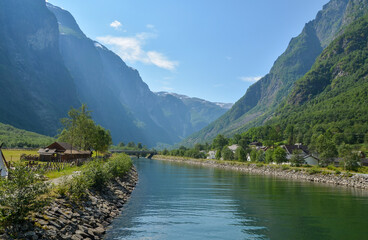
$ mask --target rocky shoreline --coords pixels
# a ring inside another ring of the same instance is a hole
[[[113,181],[101,192],[89,191],[86,200],[79,203],[75,203],[65,198],[57,198],[41,212],[34,214],[26,223],[13,227],[13,233],[16,233],[16,236],[3,235],[0,239],[31,239],[35,240],[42,239],[70,239],[74,240],[87,239],[102,239],[108,227],[115,217],[119,215],[124,204],[129,198],[138,180],[138,175],[136,170],[133,166],[129,173],[122,178]]]
[[[317,173],[311,174],[308,170],[302,169],[286,169],[279,166],[266,165],[248,164],[236,162],[226,161],[205,160],[180,158],[176,157],[171,157],[174,159],[160,157],[155,155],[153,159],[172,162],[183,163],[194,165],[198,165],[202,166],[233,170],[249,173],[272,176],[289,179],[297,180],[320,183],[343,186],[360,189],[368,189],[368,174],[355,174],[349,175],[341,173],[342,174],[326,173]]]

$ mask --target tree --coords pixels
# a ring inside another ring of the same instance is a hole
[[[287,162],[287,157],[286,159],[287,154],[285,150],[283,148],[279,147],[277,147],[274,151],[274,159],[276,163],[280,164],[284,162]]]
[[[41,195],[47,193],[49,189],[48,183],[42,181],[39,176],[40,172],[31,171],[25,164],[16,163],[14,167],[9,169],[9,175],[8,179],[2,178],[0,176],[0,225],[7,227],[11,227],[13,223],[22,222],[29,212],[42,208],[45,201],[40,198]]]
[[[265,162],[265,155],[264,151],[260,150],[258,151],[257,152],[256,157],[256,161],[259,162]]]
[[[322,164],[324,165],[328,165],[331,161],[332,162],[334,157],[336,157],[338,153],[335,145],[329,138],[322,134],[319,136],[318,136],[315,142],[315,148],[319,154],[320,159],[322,160]]]
[[[250,158],[252,162],[256,162],[257,160],[257,150],[253,149],[254,150],[251,150],[250,154]]]
[[[216,150],[215,158],[218,160],[220,160],[222,156],[221,153],[221,151],[220,150]]]
[[[246,151],[242,148],[244,147],[239,146],[236,150],[235,155],[235,159],[236,159],[241,162],[243,162],[247,161]]]
[[[100,152],[106,152],[111,144],[112,144],[112,140],[110,132],[99,125],[98,125],[96,126],[95,127],[95,132],[94,139],[92,145],[92,146],[98,154],[99,151]]]
[[[220,134],[218,135],[217,135],[215,139],[214,139],[212,144],[214,148],[221,151],[224,147],[225,146],[229,143],[229,140],[222,135]]]
[[[221,154],[223,158],[223,160],[234,160],[234,152],[233,154],[232,150],[229,149],[228,146],[224,146],[222,150]]]
[[[291,165],[293,166],[297,166],[297,167],[301,166],[304,162],[304,158],[302,154],[302,150],[298,149],[297,149],[293,151],[292,156],[290,160]]]
[[[123,148],[125,146],[124,142],[120,142],[118,145],[118,147]]]
[[[136,146],[134,142],[132,141],[128,143],[127,146],[127,147],[131,148],[135,148]]]
[[[90,112],[85,104],[81,104],[83,105],[78,109],[71,108],[71,109],[68,113],[68,118],[63,118],[61,121],[64,127],[59,137],[59,141],[71,143],[70,144],[74,147],[84,150],[89,150],[93,148],[97,151],[106,151],[112,143],[111,136],[110,132],[106,130],[102,127],[95,124],[91,117]]]
[[[143,148],[142,143],[138,142],[140,143],[137,143],[137,147],[138,149],[142,149]]]
[[[265,153],[265,159],[266,163],[272,163],[274,160],[274,151],[272,149],[268,149]]]
[[[342,144],[339,149],[339,157],[341,157],[343,161],[342,164],[343,168],[346,170],[355,170],[359,167],[360,159],[360,158],[357,153],[353,153],[352,148],[351,146],[346,144]]]

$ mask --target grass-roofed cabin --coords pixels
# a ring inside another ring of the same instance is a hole
[[[70,144],[69,143],[59,142],[54,142],[54,143],[50,145],[45,148],[39,149],[38,153],[39,153],[40,157],[39,158],[40,161],[52,161],[59,160],[67,162],[72,161],[78,159],[86,159],[91,157],[92,155],[92,151],[88,150],[86,151],[82,151],[77,149]]]

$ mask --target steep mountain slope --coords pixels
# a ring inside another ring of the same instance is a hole
[[[45,0],[13,0],[11,1],[0,1],[0,87],[1,91],[0,98],[0,122],[11,124],[16,127],[49,135],[55,135],[60,125],[59,119],[64,116],[71,106],[77,107],[80,103],[77,97],[75,85],[69,73],[65,67],[59,51],[58,31],[56,17],[46,9]]]
[[[186,145],[211,140],[218,134],[232,135],[237,132],[242,132],[251,127],[260,125],[266,120],[270,118],[279,105],[288,95],[294,83],[306,73],[310,70],[317,57],[328,44],[341,33],[342,29],[368,11],[368,0],[332,0],[317,14],[316,19],[306,24],[301,34],[297,37],[291,40],[286,50],[275,62],[272,68],[268,74],[257,82],[248,88],[245,95],[225,114],[217,120],[199,132],[194,134],[186,139],[183,143]]]
[[[363,143],[365,136],[368,132],[368,19],[368,15],[349,25],[344,34],[335,40],[325,49],[311,69],[304,77],[297,81],[292,91],[284,105],[277,113],[275,118],[270,121],[270,123],[279,124],[284,127],[291,125],[293,126],[295,134],[303,136],[300,140],[308,143],[312,134],[315,129],[319,129],[330,130],[337,145],[343,142],[353,144]]]
[[[175,98],[163,98],[153,93],[140,77],[138,71],[129,67],[115,54],[100,44],[86,37],[70,13],[60,8],[47,4],[48,8],[53,12],[58,20],[60,35],[60,50],[66,65],[75,81],[77,91],[82,101],[90,107],[94,119],[103,126],[111,130],[112,136],[115,143],[122,141],[129,141],[142,142],[150,147],[161,143],[172,144],[207,125],[209,121],[192,124],[192,119],[196,113]],[[213,112],[210,118],[218,117],[226,111]]]
[[[191,133],[198,131],[212,122],[222,115],[231,108],[232,104],[228,103],[215,103],[211,102],[198,98],[193,98],[183,95],[173,93],[163,92],[159,92],[155,94],[160,97],[160,105],[163,110],[166,117],[172,119],[169,121],[175,123],[182,128],[180,128],[182,132],[181,132],[180,136],[184,137],[189,135]]]

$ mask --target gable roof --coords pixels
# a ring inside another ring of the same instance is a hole
[[[300,150],[304,152],[305,154],[309,155],[310,153],[307,146],[299,144],[297,145],[285,145],[283,146],[285,150],[286,150],[288,154],[294,154],[292,153],[296,150]]]
[[[72,147],[72,145],[68,143],[62,142],[55,142],[45,148],[51,149],[55,149],[59,151],[63,151],[70,150],[77,151],[79,150],[74,147]]]

